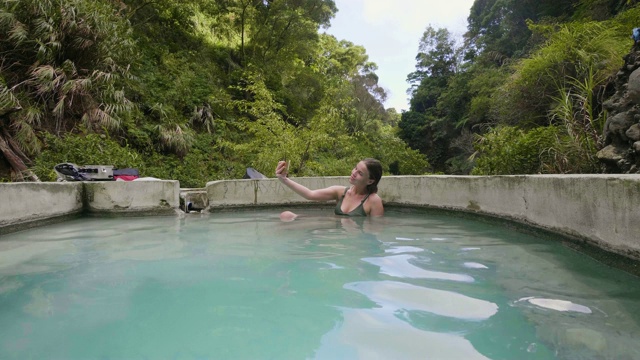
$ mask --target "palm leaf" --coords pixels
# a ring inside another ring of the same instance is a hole
[[[25,109],[21,115],[23,116],[22,119],[28,124],[32,126],[39,127],[41,124],[43,119],[43,115],[41,110],[36,107],[30,106]]]
[[[101,109],[96,107],[88,111],[84,114],[82,118],[85,125],[88,129],[92,129],[96,130],[101,128],[112,129],[118,129],[120,126],[120,121],[106,112]]]
[[[33,127],[31,125],[24,117],[21,117],[12,123],[12,129],[14,134],[12,138],[13,138],[21,149],[28,153],[34,154],[40,152],[40,145]]]
[[[58,118],[59,119],[63,118],[65,108],[65,104],[66,96],[62,96],[58,101],[52,112],[53,112],[54,117]]]
[[[28,32],[26,27],[23,23],[16,21],[15,22],[9,32],[9,40],[13,42],[14,44],[19,45],[23,43],[28,37]]]
[[[0,115],[3,115],[12,109],[20,106],[18,99],[16,98],[11,90],[5,86],[1,86],[0,89]]]

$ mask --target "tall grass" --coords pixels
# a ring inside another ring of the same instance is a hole
[[[606,119],[606,112],[598,107],[596,92],[606,80],[597,77],[592,65],[577,65],[585,67],[584,78],[580,79],[573,77],[568,77],[567,82],[558,88],[558,96],[552,97],[555,104],[550,113],[551,121],[555,124],[559,125],[561,130],[558,134],[555,146],[547,150],[555,161],[545,166],[550,166],[550,172],[561,173],[584,173],[599,172],[600,164],[596,156],[597,151],[602,148],[604,142],[603,129]]]

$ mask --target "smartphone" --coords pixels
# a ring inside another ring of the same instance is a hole
[[[290,160],[287,160],[286,151],[284,155],[284,160],[286,164],[285,168],[285,172],[288,174],[290,162]]]

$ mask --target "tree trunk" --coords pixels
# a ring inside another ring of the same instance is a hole
[[[3,132],[4,138],[11,150],[13,150],[14,154],[18,156],[23,162],[26,165],[31,165],[31,161],[28,156],[26,156],[17,143],[6,130],[7,129],[3,129]]]
[[[28,169],[20,155],[24,156],[19,148],[17,150],[18,156],[15,151],[10,144],[14,141],[8,136],[9,141],[5,140],[6,132],[3,132],[3,134],[0,134],[0,151],[7,160],[12,168],[15,172],[17,176],[19,181],[23,181],[25,178],[34,181],[39,181],[38,177],[34,173]]]

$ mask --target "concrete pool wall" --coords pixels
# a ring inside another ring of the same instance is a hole
[[[607,251],[640,261],[640,175],[525,175],[515,176],[384,176],[379,186],[379,193],[388,207],[422,207],[458,211],[506,219],[582,240]],[[137,181],[129,182],[0,183],[0,234],[80,214],[115,214],[120,215],[175,214],[180,206],[180,189],[178,181]],[[208,182],[206,188],[207,212],[214,212],[232,208],[283,206],[303,206],[309,203],[275,179],[229,180]],[[298,182],[313,189],[339,184],[348,185],[348,177],[323,177],[319,178],[296,178]]]
[[[83,214],[153,215],[166,214],[174,214],[179,206],[179,181],[141,181],[131,182],[111,181],[109,182],[47,182],[0,183],[0,234],[15,231],[34,226],[64,219],[73,216]]]
[[[384,176],[379,185],[379,193],[385,204],[391,206],[422,207],[460,211],[510,220],[585,241],[602,249],[640,261],[640,175],[522,175],[518,176]],[[210,212],[230,207],[293,205],[309,203],[275,179],[217,181],[206,184]],[[348,177],[324,177],[320,178],[299,178],[294,180],[312,189],[338,184],[348,185]]]

